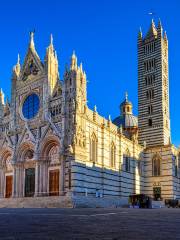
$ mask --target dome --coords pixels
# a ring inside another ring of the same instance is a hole
[[[120,116],[116,117],[113,121],[113,123],[119,127],[122,125],[122,126],[124,129],[137,128],[138,126],[138,119],[137,117],[133,115],[132,110],[133,105],[132,104],[128,99],[128,95],[129,94],[125,93],[125,99],[120,105],[120,109],[121,113]]]
[[[119,127],[122,125],[123,128],[137,128],[138,126],[138,118],[135,116],[131,114],[124,114],[126,115],[122,115],[118,117],[113,120],[113,123]]]

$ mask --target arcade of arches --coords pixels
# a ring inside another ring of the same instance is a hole
[[[5,198],[16,197],[23,197],[46,196],[56,196],[63,192],[63,187],[61,175],[62,170],[60,158],[60,145],[58,141],[52,139],[45,142],[40,149],[39,153],[35,153],[34,146],[29,143],[23,143],[19,148],[16,154],[16,159],[14,162],[12,151],[11,149],[3,149],[0,154],[2,161],[1,168],[0,191],[1,197],[7,197]]]

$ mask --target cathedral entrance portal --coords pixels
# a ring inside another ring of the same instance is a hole
[[[35,192],[35,169],[33,168],[27,168],[29,169],[25,169],[25,197],[33,197]]]
[[[10,198],[12,195],[12,188],[13,180],[13,176],[6,176],[6,191],[5,196],[6,198]]]
[[[52,196],[58,196],[59,194],[59,171],[58,169],[56,170],[50,170],[49,173],[49,195]]]

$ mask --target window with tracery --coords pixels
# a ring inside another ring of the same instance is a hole
[[[130,157],[129,150],[127,150],[125,154],[124,153],[123,158],[125,169],[126,172],[130,172],[131,170],[130,161]]]
[[[116,150],[115,145],[114,143],[111,144],[110,155],[110,161],[111,167],[115,167],[116,154]]]
[[[93,163],[97,162],[97,139],[95,134],[92,134],[92,136],[90,142],[90,159]]]
[[[160,176],[161,170],[161,162],[160,157],[156,155],[156,156],[153,157],[152,162],[152,175],[155,176]]]
[[[53,146],[50,150],[48,154],[49,160],[51,163],[58,163],[59,161],[59,147],[57,146]]]

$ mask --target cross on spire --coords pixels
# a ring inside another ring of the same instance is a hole
[[[127,102],[128,98],[128,92],[126,90],[125,95],[125,99]]]

